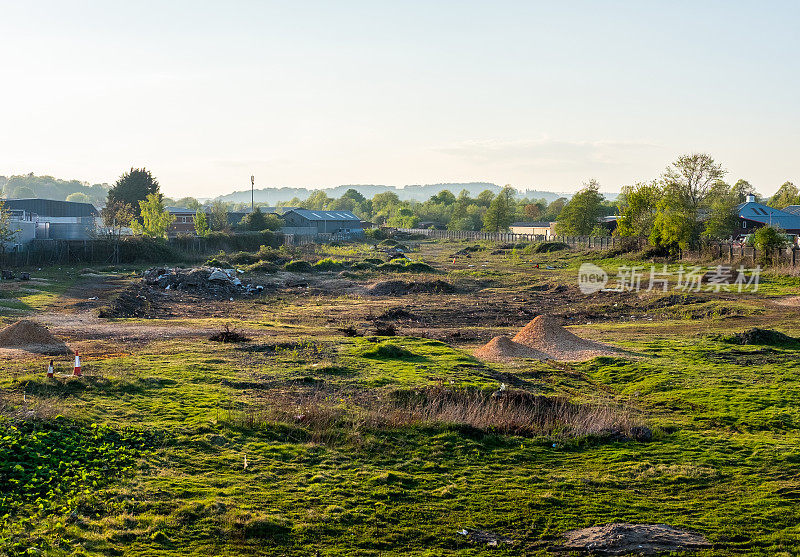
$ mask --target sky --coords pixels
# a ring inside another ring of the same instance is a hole
[[[800,75],[798,68],[800,2],[674,1],[381,1],[114,1],[0,1],[0,175],[31,173],[109,184],[131,166],[151,169],[167,195],[209,197],[249,187],[252,174],[258,187],[325,187],[343,184],[419,184],[484,181],[526,189],[573,192],[594,177],[608,193],[635,182],[654,179],[680,154],[706,151],[729,170],[728,180],[747,179],[763,194],[770,194],[788,179],[800,185]]]

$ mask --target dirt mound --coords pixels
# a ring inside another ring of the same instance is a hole
[[[551,316],[541,315],[530,322],[513,337],[513,341],[547,354],[550,358],[558,360],[583,360],[604,355],[612,355],[619,353],[617,349],[603,344],[581,338],[563,328],[558,319]]]
[[[171,316],[171,312],[167,311],[160,302],[161,295],[149,287],[141,285],[132,285],[99,310],[98,316],[102,318],[132,318],[151,319],[162,318]]]
[[[397,307],[386,310],[385,312],[378,316],[379,319],[394,320],[406,320],[415,319],[416,317],[414,314],[401,307]]]
[[[63,342],[55,338],[44,325],[28,320],[21,320],[0,331],[0,347],[5,348],[10,348],[21,349],[26,351],[51,355],[71,353],[71,351]]]
[[[705,549],[712,546],[704,536],[700,534],[674,528],[665,524],[642,524],[615,523],[570,531],[564,534],[565,541],[562,545],[551,547],[549,551],[583,551],[599,554],[611,555],[636,554],[655,554],[667,552]]]
[[[506,336],[497,336],[473,354],[479,358],[489,360],[500,360],[510,358],[526,358],[547,359],[548,355],[537,350],[516,342]]]
[[[795,338],[775,330],[756,328],[752,328],[740,333],[737,333],[727,339],[727,341],[733,344],[750,345],[789,346],[795,346],[800,344],[800,339]]]
[[[455,288],[451,283],[439,279],[435,280],[408,281],[400,280],[389,280],[376,283],[367,288],[367,293],[371,295],[381,296],[398,295],[404,295],[416,293],[451,293],[455,292]]]

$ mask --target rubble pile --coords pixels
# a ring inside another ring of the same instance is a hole
[[[204,295],[216,297],[229,297],[262,293],[264,289],[264,285],[248,284],[243,282],[240,277],[243,272],[235,269],[224,269],[213,267],[200,267],[191,269],[177,268],[151,268],[144,272],[143,279],[147,285],[167,290],[173,290],[200,293]]]

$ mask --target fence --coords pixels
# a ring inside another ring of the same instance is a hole
[[[766,254],[752,246],[748,246],[740,244],[722,243],[709,244],[698,250],[692,250],[681,252],[681,259],[689,259],[708,258],[729,263],[741,262],[753,265],[766,263],[775,266],[800,267],[800,248],[795,247],[779,248],[768,250]]]
[[[183,260],[197,260],[221,250],[226,252],[243,251],[255,251],[262,245],[277,247],[284,241],[281,233],[254,232],[252,233],[229,234],[213,233],[207,237],[180,236],[164,240],[139,237],[124,237],[118,240],[106,237],[82,240],[55,239],[33,240],[23,250],[5,253],[0,256],[0,264],[11,267],[83,264],[104,264],[146,262],[159,262]]]
[[[611,249],[622,245],[624,240],[626,246],[631,246],[632,242],[637,244],[639,249],[644,248],[646,244],[646,239],[640,238],[636,239],[630,238],[622,239],[611,236],[603,237],[581,236],[551,236],[528,234],[519,234],[500,232],[460,231],[429,229],[397,229],[402,232],[421,235],[432,238],[480,240],[502,243],[533,242],[561,242],[573,247],[578,247],[590,249]]]

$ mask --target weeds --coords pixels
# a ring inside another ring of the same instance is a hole
[[[264,398],[242,410],[228,413],[222,420],[239,427],[255,429],[284,424],[291,437],[305,437],[314,442],[340,442],[364,431],[418,428],[467,427],[484,433],[553,438],[609,437],[649,439],[649,429],[640,425],[630,409],[611,404],[575,404],[562,397],[537,396],[521,391],[502,390],[491,392],[475,389],[453,389],[442,387],[431,387],[424,389],[395,391],[384,394],[377,392],[334,392],[321,390],[287,392],[279,391],[267,393]]]

